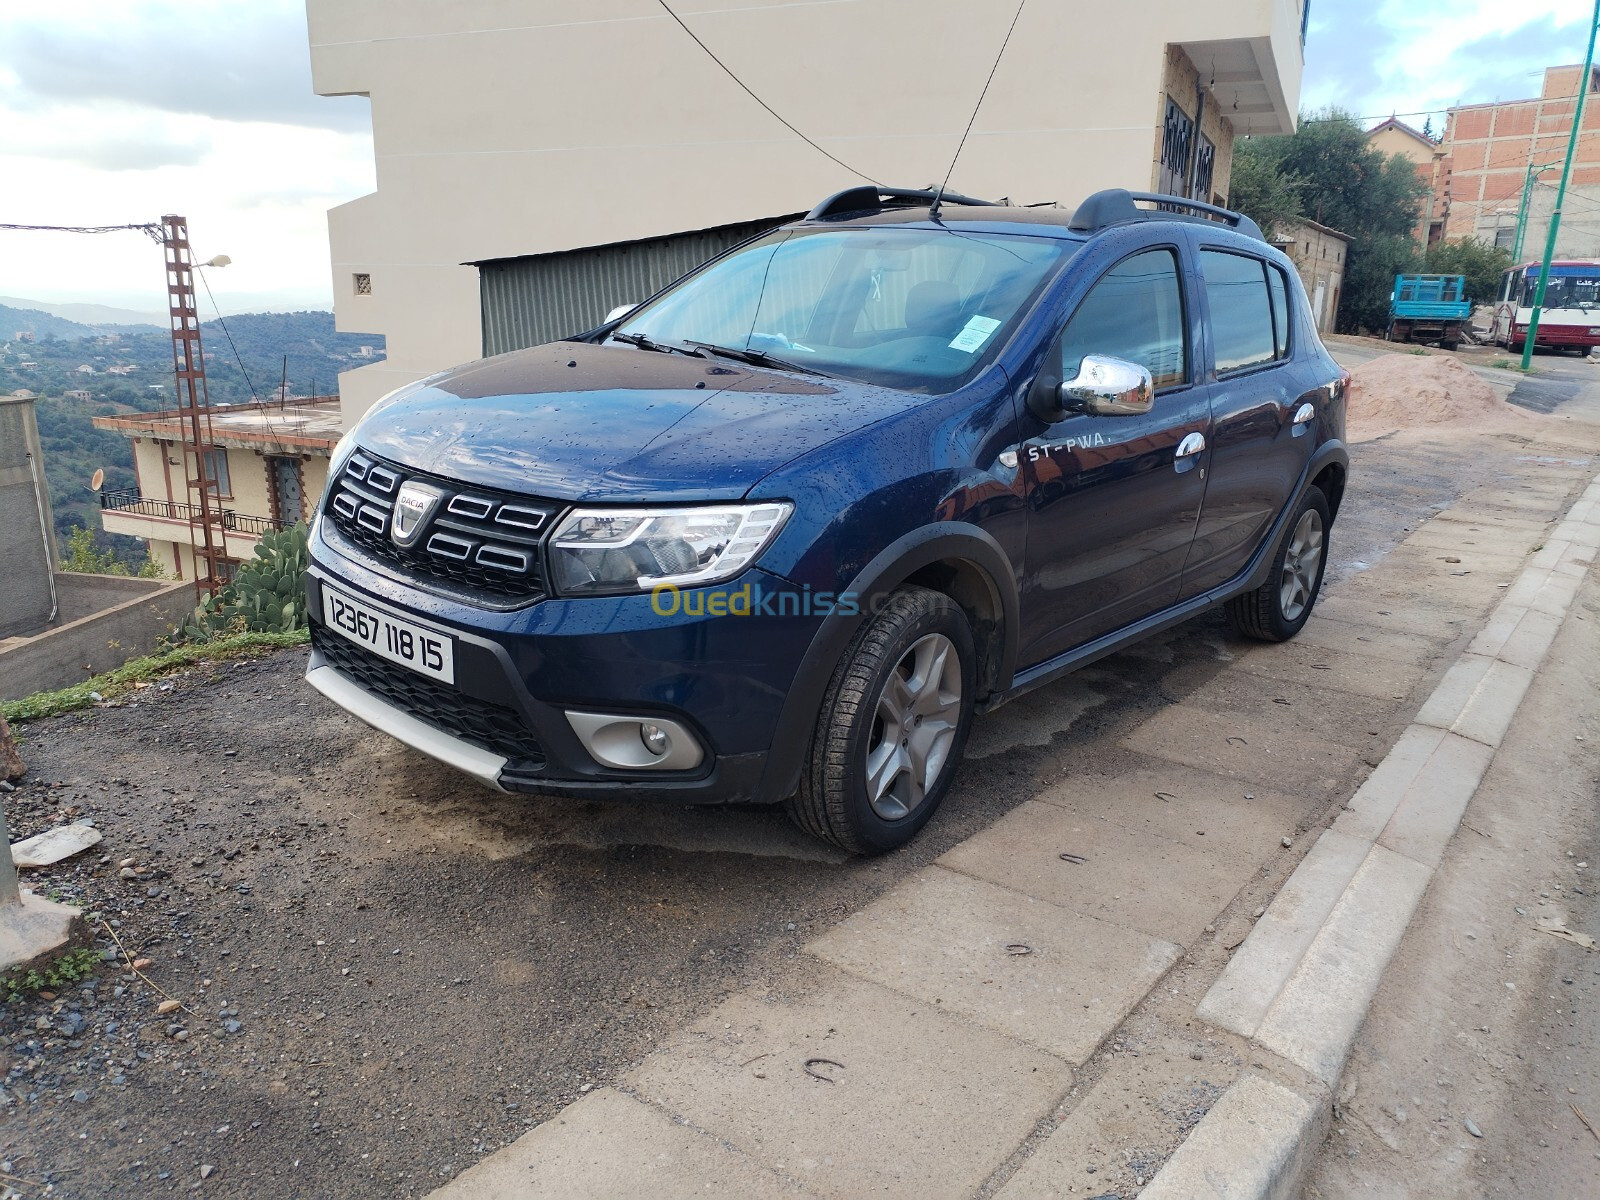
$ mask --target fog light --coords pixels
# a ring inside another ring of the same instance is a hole
[[[703,762],[705,754],[695,734],[682,723],[665,717],[570,711],[565,716],[586,751],[600,766],[631,770],[672,771],[692,770]]]

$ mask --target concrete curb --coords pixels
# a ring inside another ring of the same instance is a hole
[[[1200,1018],[1251,1040],[1310,1077],[1293,1088],[1247,1076],[1228,1089],[1143,1192],[1145,1197],[1276,1197],[1293,1195],[1325,1129],[1334,1090],[1387,967],[1444,853],[1600,549],[1600,482],[1598,475],[1526,565],[1481,632],[1446,674],[1410,726],[1297,868],[1196,1009]]]

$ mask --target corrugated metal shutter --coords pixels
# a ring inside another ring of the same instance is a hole
[[[599,325],[609,311],[620,304],[641,301],[724,251],[757,234],[795,218],[783,216],[650,239],[541,255],[479,262],[484,356],[492,355],[564,338]]]

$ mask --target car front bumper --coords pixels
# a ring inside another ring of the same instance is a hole
[[[314,645],[306,677],[318,691],[369,725],[500,790],[592,798],[617,798],[709,804],[777,801],[765,771],[785,700],[823,618],[805,611],[803,590],[757,569],[706,593],[748,588],[776,600],[747,616],[664,614],[649,595],[544,600],[513,612],[489,611],[438,596],[343,555],[314,536],[306,590]],[[447,686],[373,655],[322,624],[324,583],[447,633],[455,639],[455,681]],[[693,733],[704,753],[691,770],[620,769],[598,762],[567,714],[603,713],[672,720]],[[706,612],[697,592],[683,592],[681,608]]]

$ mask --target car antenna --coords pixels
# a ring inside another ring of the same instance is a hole
[[[982,104],[1027,1],[1020,0],[1006,35],[992,65],[987,79],[975,105],[961,139],[944,178],[935,191],[930,207],[930,220],[938,222],[941,200]]]

